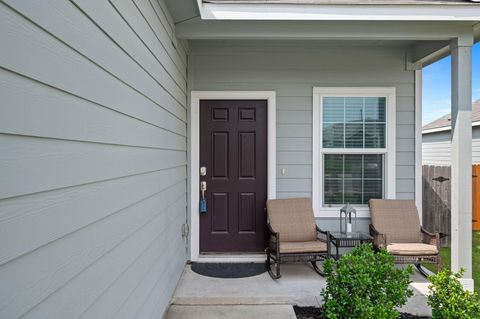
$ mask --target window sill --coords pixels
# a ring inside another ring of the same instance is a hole
[[[338,207],[323,207],[319,210],[314,212],[316,213],[314,214],[316,218],[339,218],[340,216],[340,211],[341,207],[340,206]],[[357,211],[357,218],[370,218],[370,211],[368,207],[360,207],[354,206]]]

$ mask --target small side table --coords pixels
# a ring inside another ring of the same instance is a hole
[[[340,232],[330,232],[330,240],[332,244],[336,246],[336,254],[335,259],[339,259],[339,248],[355,247],[365,243],[373,243],[373,238],[369,235],[365,233],[359,232],[344,233]]]

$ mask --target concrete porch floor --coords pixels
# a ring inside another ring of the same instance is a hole
[[[326,286],[326,280],[314,272],[310,264],[284,264],[282,268],[282,278],[275,281],[271,279],[267,272],[257,276],[237,279],[224,279],[207,277],[194,273],[187,264],[172,299],[172,305],[166,318],[171,319],[189,318],[188,313],[216,312],[220,315],[226,308],[221,306],[229,306],[231,317],[220,316],[219,318],[235,318],[235,309],[244,314],[248,310],[253,313],[274,311],[272,307],[265,307],[271,305],[290,305],[290,307],[279,307],[278,310],[284,309],[283,316],[273,316],[277,318],[291,318],[291,305],[308,306],[320,306],[322,302],[320,296],[320,291]],[[419,315],[430,315],[431,311],[427,304],[426,292],[428,291],[428,281],[415,270],[411,286],[415,294],[401,311]],[[214,314],[210,313],[210,316],[200,317],[199,318],[218,318]],[[245,308],[231,306],[251,306]]]

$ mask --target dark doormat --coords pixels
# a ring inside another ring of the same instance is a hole
[[[266,271],[265,264],[263,263],[192,263],[191,268],[194,272],[204,276],[220,278],[241,278],[254,276],[262,274]]]

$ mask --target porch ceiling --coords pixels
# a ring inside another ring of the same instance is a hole
[[[464,34],[471,34],[474,22],[444,22],[424,21],[420,22],[410,21],[268,21],[210,20],[203,20],[199,18],[194,18],[176,25],[176,31],[177,37],[190,40],[197,39],[248,39],[271,40],[383,40],[387,41],[396,40],[443,40],[447,41]]]
[[[376,46],[385,45],[393,45],[394,42],[399,41],[398,45],[406,45],[410,47],[409,61],[426,66],[450,54],[449,42],[453,39],[465,36],[468,38],[473,33],[476,41],[480,40],[480,23],[468,21],[466,22],[452,21],[324,21],[261,21],[251,20],[247,21],[231,20],[203,20],[199,17],[177,24],[176,31],[178,37],[187,40],[205,40],[209,39],[222,40],[308,40],[319,40],[341,46],[342,41],[351,45],[364,45],[369,43]]]
[[[431,5],[448,4],[452,5],[467,4],[473,4],[473,1],[469,0],[203,0],[204,3],[221,3],[225,4],[228,3],[237,4],[241,3],[254,4],[301,4],[324,5],[340,4],[349,5],[391,5],[414,4],[422,4]]]

